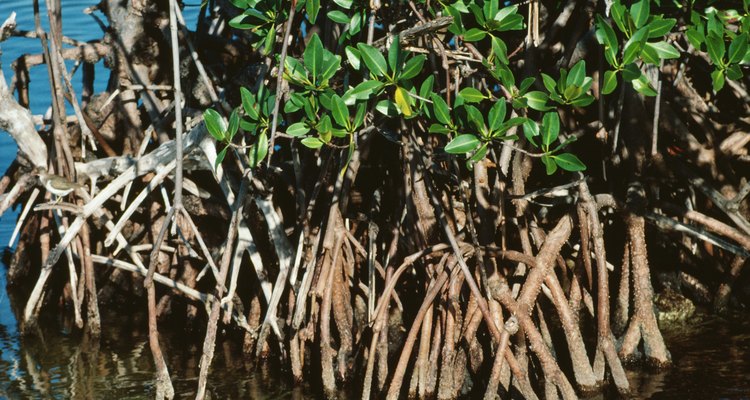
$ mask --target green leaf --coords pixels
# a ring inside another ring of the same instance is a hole
[[[507,108],[505,100],[501,100],[497,101],[490,110],[488,116],[488,123],[490,131],[493,132],[497,131],[501,126],[506,116]]]
[[[573,85],[567,87],[563,94],[564,98],[569,101],[574,100],[579,97],[582,93],[582,89],[580,87]]]
[[[528,118],[523,124],[523,129],[524,135],[529,142],[536,147],[538,147],[538,145],[535,138],[540,135],[538,124],[534,121]]]
[[[276,25],[274,24],[267,32],[266,36],[263,43],[263,50],[261,54],[266,55],[270,54],[273,49],[275,43],[276,35]]]
[[[600,44],[601,44],[617,53],[619,45],[616,34],[610,25],[600,15],[596,15],[596,23],[597,27],[596,36]]]
[[[636,29],[640,29],[643,25],[644,26],[648,19],[650,14],[650,0],[640,0],[632,5],[630,9],[630,13],[633,19]]]
[[[487,98],[480,91],[474,88],[470,87],[466,87],[459,92],[459,96],[463,98],[465,102],[470,103],[478,103]]]
[[[530,91],[523,96],[527,101],[528,106],[533,109],[539,111],[547,111],[552,109],[554,107],[547,106],[548,96],[544,92],[538,91]]]
[[[484,39],[487,33],[486,31],[476,28],[471,28],[463,34],[463,37],[464,41],[471,42],[475,42]]]
[[[635,63],[630,63],[624,67],[622,71],[624,81],[632,81],[639,78],[642,74],[641,70],[638,67]]]
[[[325,49],[323,60],[323,69],[320,74],[320,81],[317,83],[321,85],[325,84],[330,79],[339,71],[341,62],[341,57],[333,54],[326,50]]]
[[[344,24],[345,24],[349,23],[350,17],[338,10],[328,11],[327,15],[329,19],[337,23]]]
[[[470,105],[465,105],[465,109],[467,117],[469,123],[471,123],[477,132],[484,134],[487,130],[484,119],[484,115],[480,112],[478,108]]]
[[[259,135],[259,136],[256,142],[249,149],[248,156],[248,160],[249,164],[253,167],[257,167],[262,161],[266,156],[268,152],[268,142],[267,137],[265,131]]]
[[[420,97],[425,98],[430,98],[431,96],[434,85],[434,75],[430,74],[426,79],[424,79],[420,87],[419,94]]]
[[[360,61],[361,59],[359,50],[351,46],[346,46],[345,51],[346,56],[349,63],[355,70],[360,70]]]
[[[626,9],[624,5],[620,4],[620,2],[616,2],[610,7],[610,12],[613,20],[618,27],[620,31],[627,34],[629,32],[626,26]]]
[[[469,152],[473,150],[478,147],[481,143],[477,137],[471,134],[463,134],[458,136],[453,139],[446,145],[444,149],[446,153],[453,154],[464,154]]]
[[[667,19],[656,19],[651,22],[647,25],[649,30],[648,39],[660,38],[669,33],[676,23],[676,19],[669,18]]]
[[[635,90],[643,95],[652,97],[657,95],[656,90],[651,86],[650,82],[646,76],[646,75],[642,74],[636,79],[632,81],[633,86]]]
[[[615,71],[609,70],[605,71],[602,89],[602,94],[605,95],[612,93],[616,89],[617,85],[617,72]]]
[[[739,65],[737,64],[733,64],[728,67],[727,68],[725,72],[727,79],[732,80],[739,80],[743,77],[743,73]]]
[[[386,76],[387,70],[386,60],[377,48],[363,43],[358,43],[357,46],[366,65],[370,72],[376,76],[381,77]]]
[[[389,48],[388,53],[388,63],[390,70],[394,72],[394,76],[397,77],[400,75],[404,55],[401,48],[400,39],[399,34],[392,37],[392,42]]]
[[[216,168],[221,164],[225,157],[228,149],[228,147],[224,147],[217,155],[214,167]]]
[[[368,80],[361,83],[354,88],[349,91],[348,94],[359,100],[367,100],[373,93],[377,93],[383,87],[383,83],[376,80]]]
[[[725,51],[725,47],[724,42],[722,37],[717,36],[713,34],[709,34],[706,38],[707,49],[709,56],[715,65],[722,66],[724,65],[723,58]]]
[[[316,83],[317,78],[323,69],[323,53],[324,49],[321,41],[317,34],[313,34],[303,54],[304,63],[307,70],[309,71],[314,83]]]
[[[571,69],[567,77],[566,82],[566,86],[577,86],[581,87],[586,76],[586,70],[585,61],[582,59],[575,64]]]
[[[447,134],[451,132],[451,130],[447,127],[443,125],[437,124],[431,124],[429,128],[429,133]]]
[[[450,109],[446,102],[440,96],[433,92],[430,98],[433,102],[432,106],[434,113],[435,118],[439,122],[445,125],[449,125],[451,122]]]
[[[239,108],[235,108],[230,115],[229,123],[226,134],[227,140],[231,141],[234,136],[237,132],[239,127],[240,119],[239,112]]]
[[[337,95],[333,95],[331,104],[332,108],[331,109],[333,118],[341,127],[348,128],[350,123],[349,120],[349,112],[347,107],[341,98]]]
[[[725,83],[725,78],[724,71],[720,70],[717,69],[711,73],[713,91],[718,92],[724,87]]]
[[[547,175],[551,175],[555,173],[556,172],[558,167],[554,160],[550,156],[545,154],[541,158],[541,160],[545,166]]]
[[[685,33],[686,38],[691,45],[697,49],[701,49],[701,45],[705,40],[705,36],[700,32],[696,29],[688,29]]]
[[[523,28],[523,16],[517,14],[513,14],[503,19],[500,24],[496,30],[501,32],[511,30],[518,30]]]
[[[367,111],[367,104],[365,103],[360,103],[357,107],[353,123],[353,128],[356,129],[360,127],[363,123],[365,119]]]
[[[323,136],[331,132],[332,130],[332,124],[330,116],[326,114],[322,117],[320,119],[315,127],[315,128],[320,135]]]
[[[247,116],[254,120],[258,120],[258,113],[254,106],[255,106],[255,96],[251,94],[249,90],[241,86],[240,90],[243,108]]]
[[[731,64],[740,62],[743,58],[748,50],[748,33],[746,32],[739,35],[733,39],[729,47],[728,59],[728,63]]]
[[[298,137],[306,135],[309,131],[309,129],[305,123],[303,122],[298,122],[289,126],[286,131],[286,134],[294,137]]]
[[[644,45],[648,31],[645,27],[635,32],[625,45],[623,55],[623,64],[627,64],[633,62],[640,53]],[[641,0],[644,1],[649,1],[647,0]]]
[[[316,22],[317,16],[320,10],[321,5],[320,4],[320,0],[307,0],[306,5],[306,9],[308,17],[311,23],[313,24]]]
[[[555,112],[549,112],[544,114],[542,122],[542,145],[546,148],[556,141],[559,135],[560,127],[560,122],[558,114]]]
[[[302,140],[301,141],[302,144],[307,147],[313,149],[317,149],[323,146],[324,142],[318,138],[314,137],[309,137]]]
[[[377,103],[375,107],[378,112],[389,117],[397,117],[399,114],[399,110],[394,102],[389,100],[382,100]]]
[[[535,81],[535,77],[527,77],[520,83],[519,88],[518,87],[520,93],[523,93],[527,91]]]
[[[551,93],[556,93],[557,81],[556,81],[550,76],[544,73],[541,73],[543,83],[546,89]]]
[[[507,51],[507,46],[504,41],[497,37],[492,36],[491,42],[491,46],[492,52],[499,61],[504,64],[508,64],[509,62]]]
[[[220,142],[225,139],[225,133],[227,129],[226,123],[221,115],[216,111],[212,109],[207,109],[203,115],[206,127],[209,132],[216,140]]]
[[[579,107],[581,108],[586,107],[591,104],[595,101],[594,97],[590,95],[584,95],[582,96],[570,101],[570,105],[575,107]]]
[[[583,163],[578,157],[573,154],[569,153],[561,153],[563,154],[553,155],[552,157],[557,165],[563,170],[573,172],[582,171],[586,170],[586,166]]]
[[[664,41],[661,41],[653,43],[651,42],[646,43],[645,46],[654,50],[660,59],[670,59],[679,58],[680,54],[676,48],[670,44]]]
[[[488,144],[484,143],[481,147],[474,152],[471,157],[467,160],[466,165],[469,170],[473,169],[473,165],[478,162],[482,160],[486,157],[488,150]]]
[[[426,57],[425,55],[418,55],[408,60],[404,66],[403,70],[400,75],[400,80],[406,80],[411,79],[417,76],[422,70]]]

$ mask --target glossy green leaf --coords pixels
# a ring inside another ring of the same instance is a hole
[[[443,134],[447,134],[451,132],[450,128],[440,124],[431,124],[429,128],[429,132],[432,133]]]
[[[397,117],[399,114],[399,109],[393,101],[387,100],[382,100],[377,103],[375,107],[378,112],[389,117]]]
[[[647,25],[649,30],[648,38],[650,39],[659,38],[664,36],[669,33],[676,23],[676,20],[672,18],[666,19],[656,19],[651,22]]]
[[[400,80],[406,80],[411,79],[417,76],[422,70],[426,57],[425,55],[418,55],[413,57],[406,62],[400,75]]]
[[[349,128],[349,112],[347,107],[341,98],[337,95],[333,95],[331,99],[331,107],[332,115],[334,119],[340,127]]]
[[[387,72],[387,67],[386,60],[377,48],[363,43],[358,43],[357,47],[360,51],[362,58],[370,72],[376,76],[381,77],[386,76]]]
[[[597,27],[596,36],[600,44],[601,44],[617,53],[619,46],[616,34],[610,25],[600,15],[596,15],[596,25]]]
[[[555,173],[557,171],[558,167],[553,158],[547,155],[545,155],[541,157],[541,160],[545,166],[546,171],[547,175],[551,175]]]
[[[314,84],[316,79],[320,74],[323,69],[323,53],[324,49],[321,41],[317,34],[313,34],[303,54],[304,63],[307,70],[309,71]]]
[[[543,83],[545,87],[550,93],[554,93],[556,92],[557,82],[550,76],[544,73],[541,73]]]
[[[536,147],[538,147],[537,143],[536,138],[540,133],[538,124],[534,121],[528,118],[523,124],[523,129],[524,135],[529,142]]]
[[[470,87],[466,87],[459,92],[459,96],[463,98],[465,102],[470,103],[479,103],[487,97],[480,92],[480,91],[474,88]]]
[[[345,50],[345,54],[349,63],[355,70],[359,70],[361,63],[360,64],[361,58],[359,50],[351,46],[346,46]]]
[[[542,122],[542,126],[541,130],[542,136],[542,146],[548,147],[556,141],[559,135],[560,127],[560,122],[558,114],[555,112],[549,112],[544,114]]]
[[[320,0],[306,0],[306,9],[307,15],[311,23],[313,24],[316,22],[317,16],[319,12],[321,7]]]
[[[328,11],[327,15],[329,19],[337,23],[344,24],[345,24],[349,23],[350,17],[338,10]]]
[[[309,137],[302,140],[301,139],[301,143],[305,146],[312,149],[316,149],[321,148],[324,144],[324,142],[318,138],[314,137]]]
[[[716,70],[711,73],[713,91],[718,92],[724,87],[725,83],[725,78],[724,71],[720,70]]]
[[[528,106],[533,109],[539,111],[547,111],[553,108],[547,105],[548,97],[544,92],[538,91],[530,91],[523,96],[527,101]]]
[[[215,168],[219,166],[223,161],[225,157],[228,150],[228,147],[224,147],[217,155],[214,166]]]
[[[722,37],[717,36],[713,34],[709,34],[706,38],[707,49],[709,56],[715,65],[724,66],[723,58],[725,53],[725,46]]]
[[[463,39],[468,42],[473,42],[478,41],[484,39],[487,33],[483,30],[476,28],[471,28],[463,34]]]
[[[433,101],[432,106],[434,113],[435,119],[441,123],[448,126],[451,122],[450,109],[448,105],[443,98],[436,94],[437,93],[432,93],[430,99]]]
[[[606,95],[613,92],[617,86],[617,72],[615,71],[609,70],[604,72],[604,76],[602,88],[602,94]]]
[[[225,138],[225,132],[227,131],[227,127],[226,123],[223,118],[218,112],[213,109],[207,109],[203,115],[206,127],[210,134],[218,141],[223,141]]]
[[[647,32],[648,34],[648,30],[645,26],[644,28],[640,29],[634,33],[625,45],[623,53],[623,58],[622,60],[623,64],[627,64],[633,62],[637,57],[641,51],[645,43]]]
[[[675,47],[668,43],[664,41],[660,41],[658,42],[650,42],[645,44],[646,47],[651,48],[655,51],[660,59],[672,59],[680,57],[680,53]]]
[[[451,154],[464,154],[469,152],[473,150],[478,147],[481,143],[477,137],[471,134],[463,134],[456,137],[449,142],[445,147],[445,152]]]
[[[400,39],[399,34],[392,37],[392,42],[389,48],[388,53],[388,65],[395,76],[399,76],[401,72],[402,62],[403,62],[404,54],[401,48]]]
[[[582,86],[584,80],[586,76],[586,68],[585,61],[582,59],[575,64],[571,69],[567,77],[566,82],[566,86],[570,87],[574,85],[579,87]]]
[[[239,127],[240,119],[239,112],[239,108],[235,108],[230,115],[229,122],[226,134],[227,141],[231,141],[234,136],[237,132]]]
[[[586,167],[582,161],[578,157],[573,154],[569,153],[563,153],[561,154],[553,155],[554,162],[563,170],[573,172],[582,171],[586,170]]]
[[[728,60],[728,64],[739,63],[743,59],[748,50],[748,33],[746,32],[735,37],[732,41],[729,47]]]
[[[650,0],[641,0],[631,5],[630,12],[634,23],[637,30],[644,26],[648,19],[650,15]]]
[[[297,122],[289,126],[286,130],[286,134],[294,137],[298,137],[306,135],[309,131],[309,129],[305,123],[301,122]]]
[[[497,131],[501,126],[506,116],[507,108],[506,104],[504,100],[498,100],[493,106],[490,110],[488,114],[488,125],[491,132]]]
[[[362,100],[367,100],[371,95],[380,91],[383,87],[383,83],[376,80],[368,80],[361,83],[354,88],[349,91],[349,95],[350,95],[357,99]]]
[[[656,90],[652,87],[650,82],[645,74],[641,74],[638,79],[633,80],[632,83],[635,90],[639,93],[643,95],[652,97],[657,95]]]

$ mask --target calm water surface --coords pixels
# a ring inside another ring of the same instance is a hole
[[[64,320],[44,321],[39,337],[20,338],[13,310],[22,306],[11,303],[5,291],[5,271],[0,269],[0,398],[19,399],[35,398],[140,399],[153,397],[153,367],[146,334],[146,322],[143,315],[131,315],[123,309],[103,316],[103,336],[97,343],[91,343],[72,333]],[[630,379],[635,391],[634,398],[671,399],[750,399],[750,319],[743,317],[722,318],[707,316],[696,319],[699,329],[673,329],[664,333],[675,364],[670,370],[655,372],[630,372]],[[216,398],[278,399],[311,397],[300,389],[292,389],[271,372],[259,371],[249,372],[252,366],[245,365],[241,357],[241,349],[230,343],[218,344],[209,391]],[[169,366],[179,398],[194,398],[197,381],[200,344],[184,340],[184,333],[167,331],[162,327],[163,340]],[[100,38],[102,33],[91,17],[81,13],[94,1],[62,0],[64,35],[83,41]],[[31,106],[33,114],[43,114],[48,110],[50,97],[46,68],[38,67],[31,71]],[[14,38],[2,44],[2,58],[6,79],[10,79],[9,64],[21,54],[39,52],[38,40]],[[0,0],[0,21],[16,10],[19,29],[33,30],[32,0]],[[15,145],[7,134],[0,132],[0,171],[4,171],[15,156]],[[19,211],[8,210],[0,219],[0,246],[7,246]],[[98,65],[96,90],[102,90],[106,84],[107,70]],[[198,8],[189,6],[185,11],[188,20],[194,20]]]

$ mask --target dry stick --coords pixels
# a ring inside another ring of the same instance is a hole
[[[87,316],[87,333],[94,337],[98,337],[101,332],[101,324],[98,305],[96,285],[93,264],[91,248],[90,235],[88,224],[84,224],[82,228],[80,237],[82,241],[83,253],[80,255],[85,273],[85,288]]]
[[[662,91],[662,86],[663,80],[661,76],[661,71],[664,65],[664,59],[661,59],[660,65],[656,72],[657,78],[657,95],[655,99],[654,114],[652,130],[651,157],[655,156],[658,152],[657,146],[658,144],[659,118],[660,114]]]
[[[456,239],[451,230],[437,195],[427,168],[427,161],[424,154],[420,152],[420,159],[421,165],[425,173],[423,175],[435,212],[440,220],[441,225],[456,256],[459,264],[472,293],[475,297],[477,301],[487,326],[495,341],[499,343],[501,341],[502,335],[491,316],[486,300],[482,295],[465,261],[461,255]],[[529,387],[528,380],[528,376],[525,375],[517,368],[512,367],[513,372],[521,385]],[[564,395],[569,395],[576,396],[566,379],[561,379],[560,382]],[[497,351],[506,351],[506,357],[509,363],[513,364],[517,364],[514,356],[510,348],[504,348]],[[412,137],[412,143],[416,143],[413,136]]]
[[[414,319],[406,340],[403,345],[401,354],[392,379],[386,398],[393,399],[398,398],[409,359],[420,328],[428,310],[432,308],[433,301],[448,279],[449,275],[447,271],[443,269],[435,280],[431,284],[426,293],[420,309]]]
[[[283,75],[288,48],[292,24],[295,16],[296,10],[297,0],[292,0],[291,2],[289,15],[286,24],[283,38],[282,49],[277,70],[276,93],[272,117],[272,121],[269,153],[267,157],[267,167],[270,166],[271,160],[274,153],[274,149],[279,113],[279,107],[282,95],[281,93],[283,80]]]
[[[216,285],[214,298],[217,300],[212,304],[207,327],[207,331],[203,346],[203,352],[200,362],[200,369],[197,395],[195,400],[202,400],[205,396],[209,368],[213,357],[216,337],[221,307],[221,303],[218,299],[221,299],[225,288],[224,283],[228,274],[229,265],[232,259],[234,242],[238,234],[239,221],[243,218],[244,201],[247,193],[247,180],[243,178],[239,192],[236,198],[232,218],[229,229],[226,249],[222,257],[218,280]]]
[[[628,392],[629,384],[620,359],[617,355],[610,323],[609,286],[606,253],[602,226],[599,221],[597,204],[591,194],[586,182],[582,181],[579,185],[579,191],[581,198],[581,205],[586,211],[589,230],[593,239],[594,249],[597,265],[597,288],[598,292],[597,303],[597,349],[594,364],[594,372],[598,381],[603,382],[605,369],[604,361],[609,365],[615,384],[620,392]],[[590,257],[590,253],[584,253],[583,257]]]
[[[175,183],[173,205],[179,211],[183,209],[182,199],[183,177],[183,149],[182,144],[183,140],[182,136],[183,130],[182,107],[182,95],[180,75],[179,45],[177,31],[176,9],[177,7],[176,0],[169,0],[170,14],[170,30],[172,57],[174,96],[175,128],[175,141],[176,149],[175,156],[177,161],[174,181]]]
[[[59,173],[65,177],[68,172],[73,181],[76,173],[73,171],[74,161],[68,140],[65,123],[65,111],[64,102],[61,96],[54,96],[52,104],[53,116],[53,130],[56,146],[63,153],[63,157],[58,159]],[[61,89],[60,78],[58,74],[57,64],[53,60],[58,55],[56,43],[54,37],[56,33],[52,31],[53,40],[48,43],[47,36],[41,26],[41,19],[39,15],[39,0],[34,0],[34,13],[36,30],[41,40],[49,73],[50,85],[51,90],[55,93]],[[46,0],[50,25],[52,27],[59,27],[59,23],[53,15],[53,10],[60,7],[56,7],[51,2],[55,0]]]
[[[330,318],[332,303],[332,289],[333,275],[338,272],[339,258],[342,242],[344,235],[338,232],[334,245],[330,264],[325,277],[321,277],[322,281],[326,283],[326,288],[321,306],[320,323],[320,339],[321,377],[323,385],[323,390],[328,398],[335,398],[336,385],[332,362],[333,360],[333,350],[331,347]]]
[[[33,204],[38,196],[40,192],[38,188],[34,188],[31,193],[23,210],[19,217],[16,225],[10,239],[8,243],[8,247],[12,247],[15,240],[20,231],[21,227],[27,216]]]
[[[625,243],[621,268],[620,282],[616,302],[613,325],[616,333],[621,334],[627,326],[630,302],[629,300],[630,296],[630,243],[626,239]]]

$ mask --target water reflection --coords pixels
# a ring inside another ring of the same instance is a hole
[[[154,397],[152,358],[148,347],[145,314],[129,314],[103,315],[103,333],[100,339],[92,340],[85,335],[69,334],[70,321],[40,321],[42,328],[33,336],[18,337],[9,333],[5,325],[0,324],[0,397],[12,399],[97,399],[101,398],[140,399]],[[279,375],[267,371],[263,373],[244,363],[240,347],[232,342],[217,343],[217,350],[211,374],[208,393],[213,398],[280,399],[302,399],[304,388],[292,388],[281,381]],[[178,398],[194,398],[200,357],[200,338],[186,338],[178,332],[164,332],[163,345]]]

